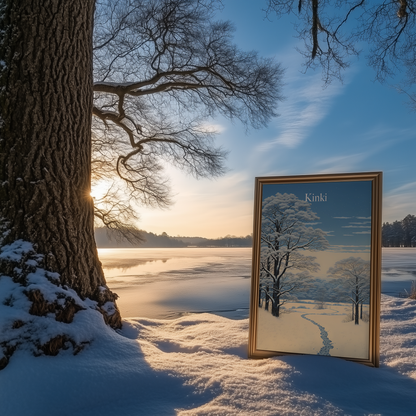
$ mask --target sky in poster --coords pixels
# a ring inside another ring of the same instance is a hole
[[[175,204],[167,210],[137,208],[140,217],[139,228],[159,234],[166,231],[169,235],[205,236],[213,238],[228,235],[248,235],[253,231],[253,211],[254,177],[267,176],[330,173],[383,171],[383,221],[401,220],[408,214],[416,214],[416,171],[415,166],[416,144],[416,113],[409,110],[405,95],[399,94],[394,88],[374,82],[375,72],[367,66],[365,44],[360,59],[352,59],[350,67],[345,70],[343,83],[335,81],[323,89],[320,70],[303,73],[303,58],[295,49],[303,47],[303,42],[295,37],[296,33],[292,26],[295,16],[279,20],[272,16],[267,19],[263,10],[266,6],[266,0],[223,0],[223,9],[218,14],[218,19],[229,20],[235,25],[235,42],[241,50],[257,50],[260,56],[275,59],[285,68],[283,92],[285,98],[276,109],[280,115],[265,128],[246,132],[242,124],[217,117],[207,121],[207,126],[218,131],[217,144],[229,150],[227,165],[228,171],[223,177],[213,180],[196,180],[168,166],[165,171],[170,179]]]
[[[265,184],[262,189],[263,193],[262,199],[280,193],[294,194],[301,200],[309,202],[311,206],[311,210],[317,214],[320,219],[312,224],[313,228],[319,228],[326,232],[328,241],[331,246],[335,245],[350,250],[355,249],[368,251],[371,237],[371,181],[351,181],[346,182],[299,183],[283,184]]]

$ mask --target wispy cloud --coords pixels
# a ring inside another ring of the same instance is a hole
[[[393,190],[388,192],[384,195],[383,202],[383,221],[391,222],[403,219],[406,215],[415,213],[416,199],[416,181],[407,183]]]
[[[364,132],[360,136],[361,140],[372,141],[376,142],[376,146],[378,150],[383,150],[389,147],[393,146],[397,146],[400,142],[404,142],[413,139],[414,135],[413,129],[405,128],[398,128],[397,125],[392,126],[387,124],[381,121],[380,123],[370,128]]]
[[[351,151],[346,150],[342,148],[335,155],[323,158],[316,162],[317,169],[320,173],[341,172],[347,172],[362,168],[365,162],[368,167],[370,162],[373,166],[372,170],[380,170],[380,155],[384,155],[386,151],[399,145],[414,138],[411,129],[395,129],[383,124],[381,124],[362,132],[358,132],[354,139],[355,143],[360,142],[359,152],[356,151],[357,146],[354,146]]]
[[[277,122],[278,130],[278,136],[258,146],[257,150],[264,152],[278,145],[293,149],[298,147],[308,136],[313,128],[319,124],[328,114],[334,99],[342,93],[346,86],[339,83],[334,83],[323,89],[321,80],[319,74],[308,75],[302,74],[297,74],[290,78],[288,83],[284,92],[287,98],[282,104],[280,108],[280,116]]]
[[[318,162],[316,164],[318,168],[321,173],[333,172],[334,170],[342,172],[352,171],[358,165],[362,162],[369,156],[368,153],[361,152],[347,155],[344,155],[329,157]]]

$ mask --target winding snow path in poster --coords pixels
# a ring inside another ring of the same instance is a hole
[[[262,308],[258,308],[258,347],[265,350],[342,357],[354,357],[363,359],[367,357],[368,345],[369,323],[361,320],[359,325],[355,325],[351,319],[351,306],[347,303],[326,303],[323,308],[318,310],[315,302],[308,300],[287,303],[285,311],[278,319]],[[365,307],[362,314],[367,314],[367,307]]]
[[[320,325],[316,322],[311,319],[306,317],[306,315],[312,315],[310,314],[304,314],[300,317],[309,321],[313,324],[317,326],[320,330],[321,337],[323,341],[323,346],[317,354],[318,355],[330,356],[329,351],[331,349],[333,349],[332,341],[328,338],[328,334],[324,327]],[[316,314],[311,314],[314,315]]]

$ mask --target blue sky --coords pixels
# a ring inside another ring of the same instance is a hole
[[[288,184],[264,184],[262,188],[262,200],[278,193],[282,194],[286,193],[293,194],[300,200],[309,202],[311,209],[320,219],[310,224],[314,228],[319,228],[327,233],[327,238],[332,250],[341,251],[369,251],[371,239],[371,181],[353,181],[351,182],[294,183]]]
[[[235,42],[242,50],[256,50],[264,57],[275,57],[285,70],[283,94],[286,98],[278,107],[279,117],[273,120],[266,129],[247,131],[237,121],[233,123],[220,117],[207,121],[220,131],[216,142],[230,151],[227,163],[228,173],[216,180],[196,180],[168,166],[175,204],[168,210],[138,209],[141,214],[140,228],[157,233],[166,232],[170,235],[204,236],[213,238],[228,235],[246,235],[252,232],[253,225],[252,214],[253,210],[254,178],[260,176],[377,171],[383,171],[383,221],[401,220],[406,214],[416,214],[416,113],[409,110],[405,97],[392,88],[374,81],[375,73],[366,64],[365,53],[346,70],[343,84],[335,80],[324,89],[320,71],[303,73],[303,58],[294,48],[302,46],[289,22],[275,19],[271,21],[264,19],[265,2],[258,0],[225,0],[221,17],[232,21],[236,27]]]

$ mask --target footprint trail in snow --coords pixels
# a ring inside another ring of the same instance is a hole
[[[322,355],[327,356],[331,355],[329,353],[330,349],[333,349],[332,341],[328,338],[328,334],[324,327],[320,325],[311,319],[305,316],[309,314],[305,314],[301,315],[301,317],[309,321],[315,325],[319,327],[322,340],[324,345],[317,354],[318,355]]]

